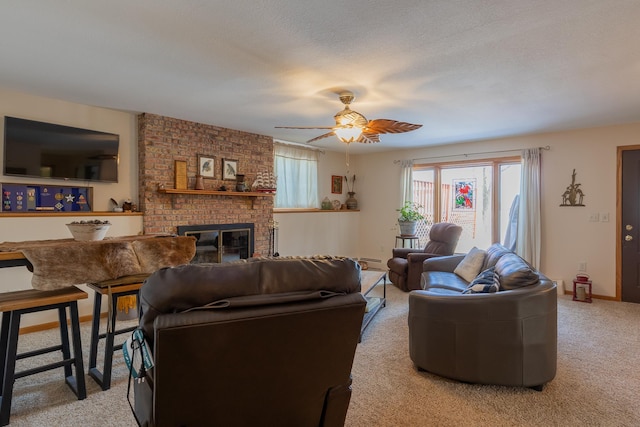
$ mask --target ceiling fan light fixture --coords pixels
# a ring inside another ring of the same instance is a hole
[[[334,132],[340,141],[348,144],[357,140],[360,136],[362,132],[362,129],[354,126],[346,125],[348,126],[342,126],[335,129]]]
[[[334,116],[336,126],[334,130],[335,135],[344,143],[348,143],[356,141],[360,136],[368,121],[363,115],[350,109],[347,104],[345,108]]]
[[[423,126],[389,119],[377,119],[369,121],[363,115],[356,111],[350,109],[349,104],[353,101],[354,97],[353,92],[345,91],[339,94],[340,101],[345,105],[344,109],[334,115],[335,126],[331,127],[324,126],[304,127],[276,126],[276,128],[299,129],[325,129],[330,131],[311,139],[306,142],[311,143],[332,136],[336,136],[339,140],[347,145],[347,159],[348,157],[348,145],[352,142],[367,143],[367,144],[380,142],[379,134],[390,133],[402,133],[415,130]]]

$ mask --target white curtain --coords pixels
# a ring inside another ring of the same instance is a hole
[[[539,268],[541,241],[541,226],[540,222],[541,206],[540,200],[541,188],[540,177],[541,179],[541,159],[539,147],[523,150],[522,155],[522,162],[520,192],[520,202],[518,216],[517,238],[516,245],[516,253],[531,264],[534,268]]]
[[[277,181],[277,190],[275,198],[275,208],[319,208],[318,185],[318,151],[295,147],[288,145],[276,144],[274,148],[275,159],[274,168]]]
[[[401,163],[401,195],[400,206],[403,206],[406,201],[413,201],[413,160],[402,160]]]

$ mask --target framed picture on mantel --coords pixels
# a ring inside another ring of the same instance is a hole
[[[201,154],[198,154],[198,174],[205,178],[214,178],[215,169],[214,165],[215,157]]]
[[[230,159],[223,159],[222,164],[223,172],[222,170],[223,180],[236,180],[237,169],[237,165],[238,161]]]

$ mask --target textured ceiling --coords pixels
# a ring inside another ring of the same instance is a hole
[[[383,136],[377,145],[352,144],[352,151],[406,148],[506,136],[640,121],[640,0],[469,0],[445,1],[403,0],[300,1],[122,0],[96,1],[4,0],[0,2],[0,87],[74,102],[136,112],[148,112],[302,142],[318,135],[323,131],[275,129],[275,126],[332,126],[334,114],[343,108],[334,92],[345,88],[357,94],[352,108],[370,119],[385,118],[423,124],[421,129],[409,133]],[[332,136],[313,145],[329,149],[344,147]]]

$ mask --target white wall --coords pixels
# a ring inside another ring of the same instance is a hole
[[[281,255],[299,255],[303,256],[322,255],[329,255],[358,257],[360,212],[323,212],[279,213],[275,212],[274,219],[279,224],[278,237],[278,250]],[[344,152],[326,152],[319,156],[318,172],[319,178],[319,201],[327,197],[331,200],[336,199],[345,204],[347,196],[347,186],[343,183],[343,193],[339,195],[331,193],[331,175],[348,175],[350,180],[355,173],[356,177],[356,199],[359,199],[360,186],[358,182],[360,178],[356,169],[357,161],[352,155],[348,167],[346,163],[346,157]]]
[[[80,181],[68,181],[2,176],[2,182],[66,185],[92,186],[94,190],[93,207],[94,211],[106,211],[110,209],[109,199],[113,198],[120,202],[128,198],[136,202],[138,197],[137,172],[137,133],[136,118],[134,114],[122,112],[7,91],[0,88],[0,134],[4,134],[4,115],[120,134],[120,142],[119,183],[103,183]],[[44,215],[36,217],[0,217],[0,238],[1,242],[66,238],[72,237],[65,224],[72,221],[94,219],[108,220],[113,224],[106,236],[135,235],[142,231],[142,216],[53,217]],[[31,288],[31,275],[24,266],[0,269],[0,291],[18,290]],[[58,320],[54,312],[29,314],[20,325],[25,326]],[[93,295],[90,291],[89,299],[80,302],[79,307],[81,316],[91,314]],[[4,152],[0,149],[0,165]],[[71,263],[75,260],[60,260]]]
[[[402,150],[358,156],[359,201],[362,207],[360,214],[359,253],[361,257],[388,259],[395,242],[397,209],[400,203],[400,167],[394,160],[433,157],[545,146],[550,145],[551,151],[542,151],[542,249],[540,269],[549,277],[570,283],[578,268],[578,261],[587,262],[587,272],[593,281],[593,294],[614,298],[616,285],[615,247],[616,237],[616,206],[617,146],[640,144],[640,123],[631,124],[475,142],[415,150]],[[571,182],[571,173],[575,167],[577,175],[576,182],[580,183],[585,195],[584,202],[587,207],[560,207],[562,193]],[[503,153],[480,156],[460,156],[432,161],[450,161],[514,154]],[[589,222],[589,216],[595,213],[609,213],[610,222]]]
[[[325,255],[358,257],[358,236],[360,212],[307,212],[305,213],[274,213],[274,220],[279,223],[278,238],[278,251],[280,255],[285,256],[297,255],[302,256]]]

